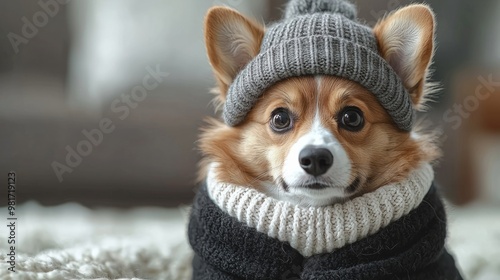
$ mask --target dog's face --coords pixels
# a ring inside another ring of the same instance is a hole
[[[235,127],[229,127],[219,121],[211,120],[211,126],[204,130],[200,143],[201,150],[221,181],[255,188],[279,199],[302,205],[319,206],[354,197],[373,190],[383,185],[401,180],[421,163],[435,159],[438,153],[430,138],[415,132],[400,131],[389,115],[378,102],[373,94],[355,82],[331,76],[308,76],[283,80],[267,90],[253,108],[243,123]],[[396,12],[379,23],[374,30],[378,40],[381,54],[400,76],[411,95],[415,108],[420,108],[425,98],[426,76],[433,52],[434,21],[432,12],[425,6],[415,5]],[[218,81],[218,102],[223,105],[226,92],[237,73],[258,53],[263,34],[263,28],[234,11],[226,8],[215,8],[210,11],[206,21],[206,38],[209,57]]]

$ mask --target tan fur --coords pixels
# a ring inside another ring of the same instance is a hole
[[[352,178],[362,177],[363,187],[356,195],[375,190],[379,187],[389,183],[400,181],[421,163],[434,161],[439,155],[439,150],[429,136],[419,136],[416,140],[408,133],[400,131],[372,94],[357,84],[343,79],[332,77],[322,77],[321,88],[317,91],[314,77],[299,77],[280,82],[266,92],[242,125],[232,128],[212,119],[210,127],[201,135],[200,148],[209,161],[219,163],[216,171],[220,179],[230,183],[245,185],[261,189],[263,182],[271,182],[280,175],[282,165],[288,152],[293,144],[310,129],[315,112],[316,99],[319,94],[319,103],[328,105],[320,108],[322,124],[331,130],[347,152],[353,165]],[[366,127],[360,132],[349,132],[338,128],[337,121],[332,117],[337,115],[339,110],[347,106],[357,106],[365,113]],[[293,131],[283,135],[272,132],[268,124],[272,110],[280,107],[286,107],[299,116]]]
[[[204,178],[208,163],[216,163],[215,171],[220,181],[252,187],[262,191],[264,182],[273,182],[280,177],[285,159],[292,145],[311,128],[318,103],[322,125],[330,130],[346,151],[352,164],[351,178],[361,177],[362,187],[352,196],[357,196],[374,190],[386,184],[402,180],[423,162],[431,162],[437,159],[440,154],[433,137],[424,134],[416,129],[410,133],[399,130],[388,114],[370,92],[356,83],[336,77],[322,76],[319,88],[315,77],[298,77],[281,81],[266,91],[246,118],[244,122],[236,127],[229,127],[216,119],[209,119],[207,128],[203,129],[198,145],[205,159],[201,162],[200,181]],[[433,33],[434,22],[432,13],[422,5],[395,13],[382,21],[375,28],[375,33],[380,40],[380,49],[385,58],[390,57],[391,50],[384,37],[391,23],[400,21],[410,11],[416,15],[416,21],[426,30],[417,57],[417,65],[412,65],[416,72],[404,78],[416,107],[420,107],[424,103],[426,94],[426,77],[433,51],[433,36],[427,37],[428,33]],[[248,38],[246,44],[254,47],[249,54],[256,55],[255,43],[262,39],[260,31],[242,16],[229,9],[218,9],[210,11],[206,24],[208,54],[218,81],[219,100],[224,100],[234,66],[220,49],[221,39],[217,32],[224,29],[221,24],[237,25],[251,27],[254,38]],[[351,132],[339,128],[335,118],[345,106],[356,106],[364,112],[366,126],[360,132]],[[272,131],[269,124],[273,110],[284,106],[298,117],[292,130],[284,134],[277,134]]]

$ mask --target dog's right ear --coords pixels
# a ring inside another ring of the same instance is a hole
[[[426,90],[427,77],[434,53],[434,48],[435,16],[430,7],[420,4],[414,4],[396,11],[380,21],[374,28],[374,33],[377,38],[380,50],[383,56],[400,77],[411,96],[412,101],[416,109],[421,109],[426,101],[426,95],[433,91]]]
[[[259,53],[264,31],[263,26],[249,19],[232,9],[224,7],[215,7],[209,10],[205,20],[205,39],[209,60],[215,73],[219,88],[220,93],[219,100],[224,102],[226,93],[229,87],[238,73]]]

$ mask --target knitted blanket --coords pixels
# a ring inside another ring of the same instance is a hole
[[[366,195],[343,204],[318,208],[302,208],[278,201],[251,190],[224,184],[214,185],[227,187],[217,192],[209,174],[207,184],[200,189],[193,206],[189,227],[189,240],[195,253],[193,261],[193,279],[462,279],[451,256],[444,247],[446,235],[446,215],[441,201],[435,187],[431,187],[432,173],[429,177],[429,166],[425,166],[410,176],[408,181],[382,188],[371,194]],[[379,216],[373,214],[377,209],[384,209]],[[368,220],[367,225],[358,221]],[[299,214],[305,215],[306,219],[301,219]],[[247,209],[244,211],[234,211],[234,209]]]

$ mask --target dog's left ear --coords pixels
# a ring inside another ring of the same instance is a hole
[[[431,63],[434,52],[434,39],[435,19],[434,14],[428,6],[419,4],[417,5],[411,5],[396,11],[380,21],[374,28],[374,32],[379,44],[379,50],[383,56],[400,77],[411,96],[412,101],[415,107],[419,110],[425,101],[425,86],[428,70]]]

